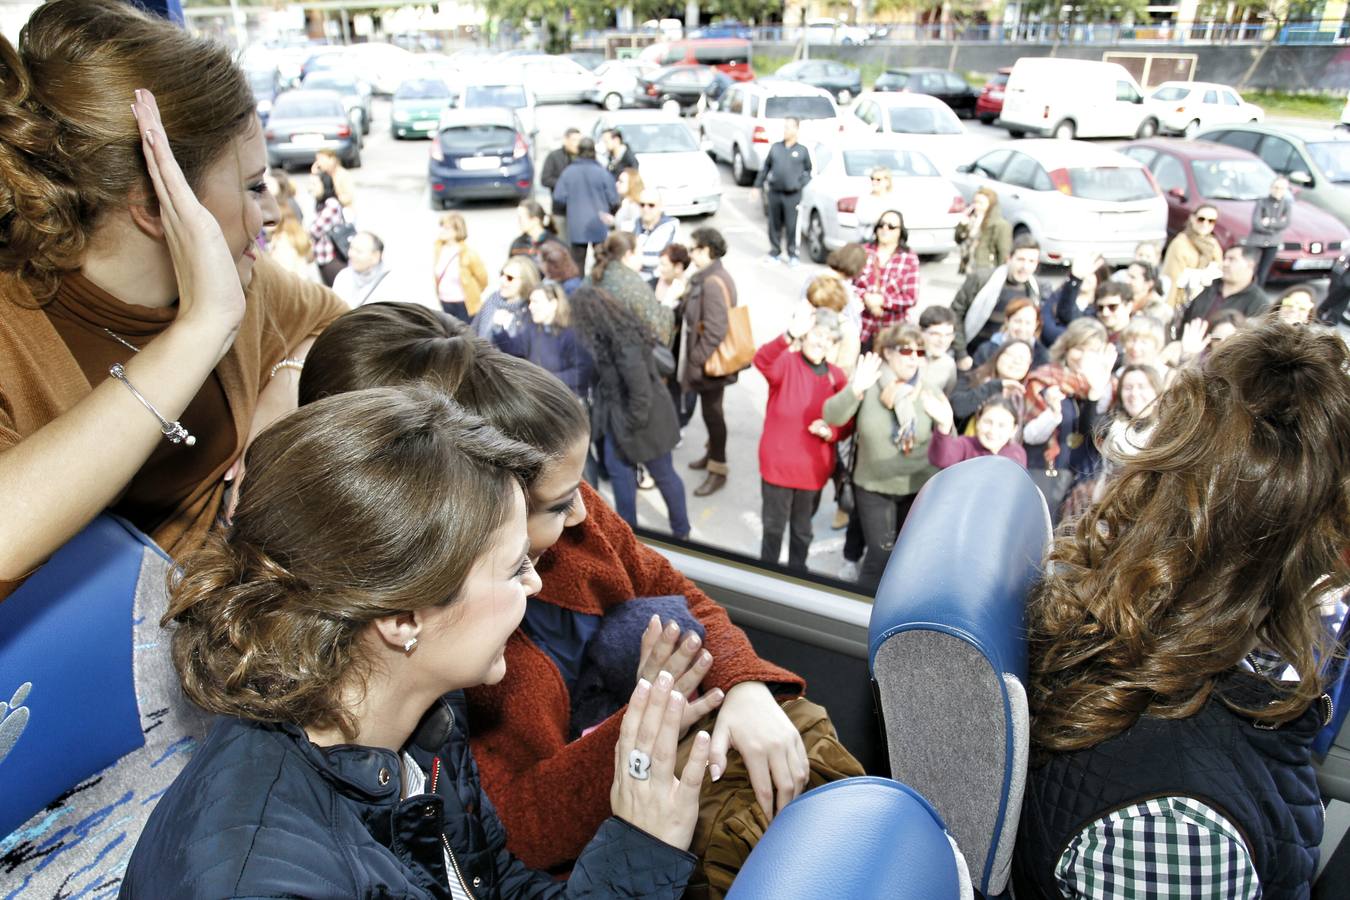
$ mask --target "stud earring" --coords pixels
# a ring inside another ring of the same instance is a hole
[[[418,642],[418,638],[414,637],[404,642],[403,647],[404,653],[409,655]]]

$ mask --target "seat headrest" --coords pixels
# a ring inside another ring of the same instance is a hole
[[[1028,592],[1038,574],[1052,526],[1043,497],[1021,465],[997,456],[968,460],[938,473],[920,492],[900,533],[876,595],[869,627],[869,666],[874,667],[878,648],[891,634],[915,628],[932,629],[960,636],[978,648],[998,671],[1010,673],[1025,681],[1027,664],[1024,612]]]
[[[959,900],[972,894],[964,863],[932,806],[916,791],[891,779],[859,777],[827,784],[801,795],[777,815],[746,861],[727,895],[727,900],[813,900],[823,896],[846,897],[852,900]]]

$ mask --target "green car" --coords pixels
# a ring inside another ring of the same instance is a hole
[[[393,95],[391,118],[391,133],[395,139],[410,137],[432,137],[436,131],[441,112],[449,106],[453,99],[453,94],[443,81],[433,78],[419,78],[403,82]]]

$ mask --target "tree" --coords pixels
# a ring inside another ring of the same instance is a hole
[[[544,30],[544,50],[553,53],[566,52],[570,47],[573,30],[609,25],[614,5],[596,0],[485,0],[483,6],[489,16],[503,23],[518,27],[528,22],[538,21]]]

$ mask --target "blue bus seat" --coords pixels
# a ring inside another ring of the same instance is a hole
[[[913,787],[937,809],[968,863],[975,888],[986,896],[1001,894],[1007,884],[1020,813],[1029,749],[1029,715],[1025,690],[1027,670],[1025,603],[1039,572],[1052,530],[1044,499],[1022,466],[998,456],[961,462],[931,478],[917,497],[879,585],[869,626],[869,662],[893,778]]]
[[[0,897],[53,897],[114,892],[152,805],[182,768],[209,718],[183,697],[159,621],[166,608],[170,559],[144,535],[122,520],[105,514],[92,521],[0,605],[0,836]]]
[[[830,783],[802,794],[777,815],[749,856],[727,894],[727,900],[816,900],[825,896],[854,900],[970,900],[974,893],[964,860],[935,809],[916,790],[889,779],[865,776]]]

